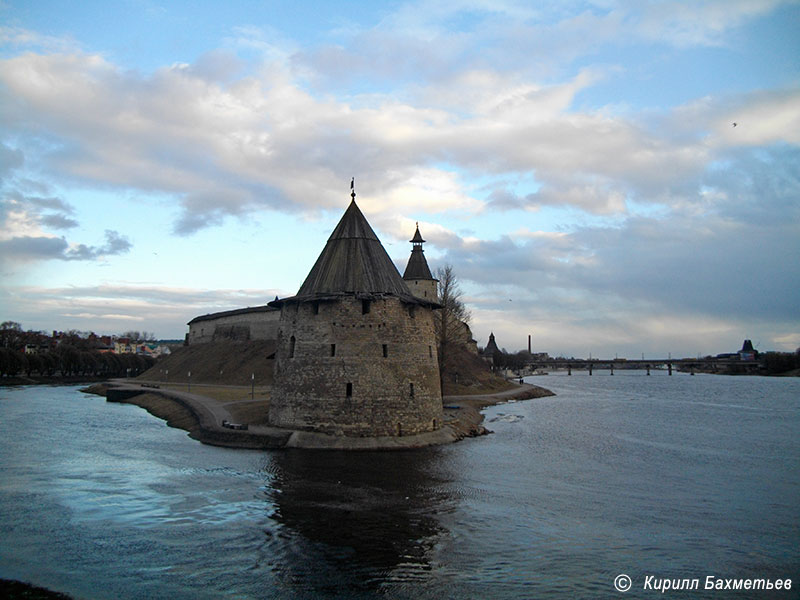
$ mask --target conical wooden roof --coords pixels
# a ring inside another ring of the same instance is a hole
[[[407,302],[434,306],[435,304],[414,297],[361,211],[353,200],[329,238],[325,246],[295,297],[273,301],[269,305],[278,306],[289,299],[302,301],[331,298],[343,295],[355,295],[361,297],[388,295],[396,296]]]
[[[432,275],[426,259],[422,247],[425,240],[421,236],[418,224],[416,230],[411,242],[413,244],[412,251],[403,276],[403,280],[432,280],[436,281]]]

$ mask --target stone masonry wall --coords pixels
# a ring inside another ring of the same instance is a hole
[[[437,429],[442,426],[442,404],[432,311],[417,305],[407,305],[393,297],[372,300],[366,305],[361,300],[352,297],[341,300],[326,302],[285,303],[282,309],[275,364],[275,380],[271,395],[269,421],[274,426],[319,431],[336,435],[361,436],[393,436],[414,434]]]
[[[201,343],[211,342],[216,339],[259,340],[275,340],[277,336],[280,312],[278,311],[243,312],[239,314],[222,316],[211,319],[206,319],[191,323],[189,327],[188,343],[191,345]]]
[[[430,301],[436,302],[438,297],[438,288],[436,280],[425,280],[411,279],[405,281],[409,289],[414,296]]]

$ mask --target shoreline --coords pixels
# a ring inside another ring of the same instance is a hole
[[[236,422],[231,413],[232,405],[248,403],[244,401],[222,404],[209,397],[171,389],[162,389],[158,385],[144,382],[133,383],[128,380],[113,380],[89,386],[80,391],[107,397],[107,401],[131,404],[145,409],[152,415],[166,421],[167,425],[187,431],[190,437],[206,444],[239,449],[267,449],[290,448],[356,450],[393,450],[418,448],[455,442],[468,437],[476,437],[492,433],[482,425],[484,418],[480,411],[487,406],[554,395],[552,391],[530,384],[525,384],[497,393],[449,396],[444,397],[444,425],[436,431],[406,436],[357,437],[337,436],[315,432],[284,429],[261,424],[249,424],[245,431],[223,427],[223,421]],[[250,401],[249,405],[260,403],[265,410],[266,401]]]

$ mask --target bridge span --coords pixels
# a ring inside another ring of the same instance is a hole
[[[615,370],[646,370],[649,376],[651,369],[667,370],[669,375],[673,374],[674,369],[694,375],[695,372],[716,373],[732,372],[747,373],[757,372],[760,366],[757,361],[747,361],[738,359],[709,357],[693,359],[688,358],[676,359],[671,358],[639,359],[548,359],[531,362],[525,369],[526,373],[519,376],[531,375],[543,369],[549,369],[568,370],[568,375],[572,375],[572,370],[588,370],[591,376],[594,370],[609,370],[612,376]]]

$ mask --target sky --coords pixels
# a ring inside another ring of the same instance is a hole
[[[355,177],[357,202],[402,274],[418,221],[432,271],[450,263],[459,279],[474,336],[482,347],[493,332],[501,349],[531,349],[564,357],[690,357],[738,350],[747,338],[760,350],[794,351],[800,344],[800,2],[779,0],[575,1],[210,2],[0,0],[0,320],[18,321],[24,329],[93,331],[106,334],[143,329],[162,339],[182,339],[193,316],[258,304],[296,293],[350,200],[350,178]]]

